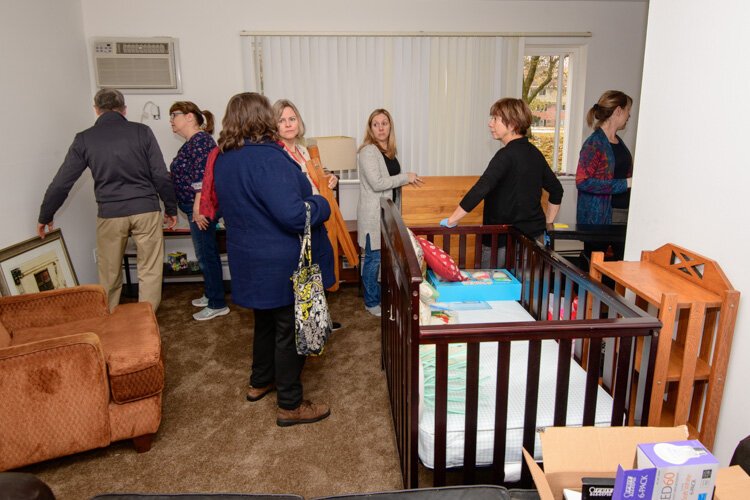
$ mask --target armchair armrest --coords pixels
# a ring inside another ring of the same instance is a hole
[[[81,451],[108,445],[110,441],[108,412],[109,392],[105,361],[97,335],[88,332],[0,349],[0,471]]]
[[[85,319],[108,315],[107,298],[103,288],[98,285],[85,285],[70,288],[66,288],[44,292],[5,297],[0,297],[0,321],[12,336],[14,331],[19,329],[43,327]]]

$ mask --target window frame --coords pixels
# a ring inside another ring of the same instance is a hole
[[[575,175],[577,167],[579,147],[582,141],[584,118],[587,44],[583,42],[573,44],[550,40],[537,43],[537,41],[530,43],[523,39],[521,50],[519,50],[519,97],[524,75],[523,72],[524,58],[528,56],[568,56],[568,69],[567,98],[564,104],[567,118],[564,128],[562,170],[554,173],[558,175]],[[555,134],[559,134],[559,120],[557,120]]]

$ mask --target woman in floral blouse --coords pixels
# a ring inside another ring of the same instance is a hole
[[[201,298],[193,300],[192,305],[204,308],[193,315],[194,319],[201,321],[228,314],[229,310],[225,302],[222,268],[216,240],[216,219],[211,220],[199,213],[201,191],[207,157],[216,144],[211,135],[214,129],[214,118],[212,112],[205,110],[201,111],[196,104],[188,101],[174,102],[170,109],[170,120],[172,131],[186,140],[173,161],[170,168],[179,208],[187,215],[196,256],[204,278],[204,294]]]
[[[576,224],[626,224],[629,204],[633,164],[632,156],[621,137],[617,133],[625,128],[629,118],[632,105],[632,98],[623,92],[616,90],[610,90],[605,92],[587,113],[587,124],[595,130],[586,140],[581,148],[576,175],[576,184],[578,192]],[[620,242],[585,242],[584,253],[588,258],[592,251],[604,251],[606,256],[619,260],[624,259],[624,244]]]

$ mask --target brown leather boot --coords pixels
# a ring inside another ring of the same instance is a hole
[[[282,427],[303,424],[313,423],[324,419],[330,415],[330,409],[327,405],[319,403],[314,403],[308,400],[304,400],[299,407],[293,410],[286,410],[278,407],[277,416],[277,425]]]
[[[275,390],[275,384],[272,383],[264,387],[256,388],[249,385],[246,398],[249,401],[254,402],[259,400],[269,393]]]

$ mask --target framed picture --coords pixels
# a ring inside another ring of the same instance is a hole
[[[0,250],[0,295],[5,296],[23,294],[76,286],[78,282],[60,229],[53,230],[43,239],[36,237]]]

